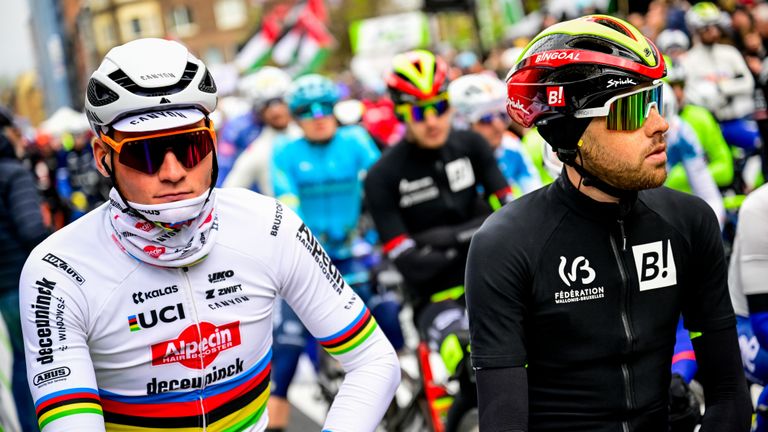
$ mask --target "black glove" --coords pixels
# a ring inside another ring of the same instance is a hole
[[[701,417],[700,406],[690,388],[679,374],[673,374],[671,380],[669,391],[669,416],[670,432],[693,432],[695,427],[700,423]]]

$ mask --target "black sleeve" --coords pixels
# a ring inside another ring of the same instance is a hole
[[[715,215],[704,201],[695,198],[691,210],[696,213],[695,220],[699,223],[688,233],[691,244],[689,264],[686,275],[685,297],[682,306],[682,311],[686,329],[693,332],[703,332],[719,330],[735,326],[735,317],[729,294],[727,283],[727,264],[725,260],[719,225]]]
[[[746,432],[750,430],[752,407],[741,362],[740,351],[735,327],[716,331],[706,332],[692,340],[698,366],[698,378],[703,386],[705,394],[706,408],[700,432],[717,432],[721,431],[740,432]]]
[[[470,328],[471,348],[471,358],[475,368],[499,368],[521,366],[527,362],[527,352],[525,332],[525,317],[527,313],[531,287],[530,266],[529,260],[531,252],[525,250],[524,242],[510,242],[509,238],[516,238],[515,233],[503,228],[509,224],[502,218],[509,206],[491,216],[486,223],[471,240],[466,270],[465,290]]]
[[[483,137],[474,133],[467,133],[473,138],[469,140],[472,147],[472,158],[473,170],[479,177],[479,183],[483,186],[487,198],[492,194],[501,195],[512,194],[508,184],[504,176],[501,172],[491,147]]]
[[[478,395],[479,423],[480,430],[484,432],[528,432],[528,394],[527,373],[524,367],[512,367],[510,368],[500,368],[480,369],[476,370],[476,379]]]
[[[389,181],[388,173],[380,165],[375,165],[369,172],[366,177],[364,182],[365,202],[373,220],[382,244],[385,244],[402,235],[408,235],[407,230],[404,222],[401,217],[399,205],[399,197],[397,193],[397,185]]]
[[[31,173],[23,169],[20,169],[8,179],[6,200],[8,212],[12,220],[18,238],[27,251],[30,251],[47,236],[48,232],[43,221],[40,204],[40,198],[34,183],[34,179]]]
[[[440,226],[415,234],[413,238],[419,246],[432,246],[430,247],[445,249],[468,244],[472,236],[480,227],[486,219],[488,215],[483,215],[470,220],[461,224]]]
[[[393,261],[396,267],[410,285],[420,290],[424,290],[423,295],[431,294],[438,288],[430,284],[433,280],[450,269],[455,266],[461,266],[463,255],[454,250],[438,250],[427,247],[425,248],[411,248],[398,255]]]

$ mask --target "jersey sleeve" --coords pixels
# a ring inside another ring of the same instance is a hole
[[[385,172],[374,168],[365,179],[365,197],[367,205],[383,245],[384,252],[394,259],[398,252],[416,245],[408,235],[407,228],[402,218],[399,206],[399,197],[395,186],[388,184]]]
[[[298,188],[293,179],[293,177],[290,173],[290,152],[291,146],[289,142],[283,145],[276,146],[273,156],[271,166],[271,170],[273,182],[274,196],[294,211],[300,213],[300,203],[299,199]]]
[[[530,289],[529,266],[527,254],[509,246],[508,234],[499,235],[499,224],[491,222],[500,214],[494,214],[489,220],[472,238],[467,262],[465,283],[467,307],[470,325],[471,355],[473,366],[477,368],[496,368],[522,366],[527,362],[526,340],[524,329],[524,319],[527,310],[526,291]]]
[[[695,199],[695,204],[691,206],[696,222],[692,227],[688,235],[691,242],[690,248],[690,277],[686,279],[685,293],[682,308],[685,326],[689,331],[696,332],[716,331],[735,325],[735,317],[727,286],[727,264],[725,260],[719,225],[714,214],[702,200]]]
[[[471,146],[473,170],[479,177],[479,182],[483,187],[486,192],[487,197],[491,202],[494,210],[512,199],[512,191],[498,165],[494,154],[489,144],[480,136],[474,133],[467,133],[468,141]]]
[[[393,348],[360,297],[345,283],[342,276],[306,225],[293,212],[287,212],[285,220],[287,229],[282,232],[279,270],[280,294],[286,300],[321,346],[341,363],[346,373],[344,380],[327,416],[324,429],[336,432],[374,430],[388,407],[400,380],[399,362]]]
[[[354,137],[358,140],[359,160],[361,169],[366,171],[380,158],[380,152],[378,148],[368,132],[361,127],[357,126],[354,126]]]
[[[734,287],[748,296],[768,293],[768,249],[768,232],[765,228],[768,224],[768,186],[764,186],[748,196],[741,208],[739,215],[739,222],[736,240],[739,253],[733,255],[734,262],[731,264],[736,267],[733,271],[740,275],[740,286]]]
[[[257,152],[261,143],[259,138],[258,138],[248,146],[237,158],[232,168],[224,180],[222,187],[232,187],[251,188],[259,177],[259,170]]]
[[[48,254],[41,259],[40,254],[33,252],[23,270],[20,281],[20,308],[29,388],[35,405],[38,423],[42,432],[65,431],[104,431],[105,427],[96,379],[87,343],[86,299],[73,279],[54,268],[49,269],[45,259],[54,255]]]

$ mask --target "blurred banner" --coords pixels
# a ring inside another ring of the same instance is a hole
[[[280,3],[264,16],[260,28],[238,53],[235,63],[240,70],[247,73],[264,65],[271,59],[293,76],[297,76],[316,71],[323,62],[335,42],[327,28],[328,16],[323,0],[304,0],[292,4]]]
[[[393,54],[415,48],[426,47],[429,43],[430,38],[428,21],[426,15],[420,12],[405,13],[361,20],[353,22],[349,27],[349,31],[352,53],[365,55],[380,54]]]

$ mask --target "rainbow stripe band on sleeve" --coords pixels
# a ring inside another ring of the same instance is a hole
[[[340,331],[326,338],[319,338],[318,340],[325,350],[331,354],[337,355],[346,353],[354,349],[364,342],[373,332],[377,326],[377,324],[367,307],[363,307],[359,315],[346,327]]]
[[[103,415],[99,395],[97,390],[88,388],[74,388],[49,394],[36,401],[35,406],[39,425],[41,430],[52,421],[71,415],[82,414],[92,414]]]

